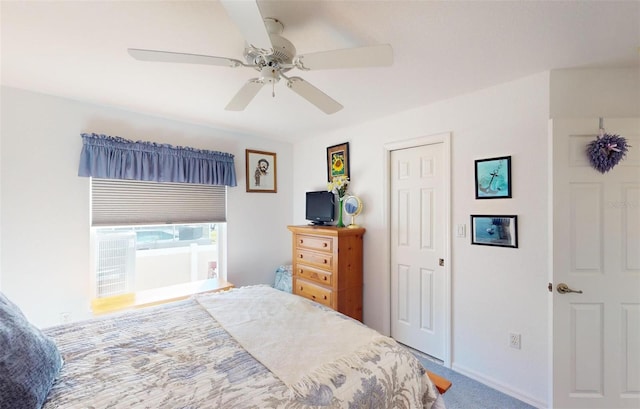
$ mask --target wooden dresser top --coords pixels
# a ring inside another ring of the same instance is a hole
[[[335,226],[325,226],[303,225],[291,225],[286,227],[294,233],[309,234],[325,235],[330,236],[339,236],[362,235],[365,233],[366,229],[360,227],[356,228],[344,227],[340,228]]]

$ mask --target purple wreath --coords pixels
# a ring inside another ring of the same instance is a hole
[[[618,135],[605,134],[601,135],[587,145],[587,151],[591,165],[602,174],[606,173],[621,161],[625,156],[629,146],[625,138]]]

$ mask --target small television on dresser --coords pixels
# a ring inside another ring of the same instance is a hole
[[[311,191],[306,193],[306,214],[305,218],[312,224],[317,225],[326,225],[334,221],[335,197],[333,192],[325,191]]]

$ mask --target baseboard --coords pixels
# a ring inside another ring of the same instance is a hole
[[[512,388],[494,379],[485,376],[477,372],[463,366],[453,363],[451,369],[474,380],[484,384],[492,388],[526,403],[540,409],[548,407],[547,403],[534,398],[518,390]]]

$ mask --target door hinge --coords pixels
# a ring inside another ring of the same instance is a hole
[[[548,287],[547,287],[549,292],[553,292],[553,287],[552,283],[548,283]]]
[[[444,262],[445,263],[443,258],[439,258],[439,266],[444,266]]]

